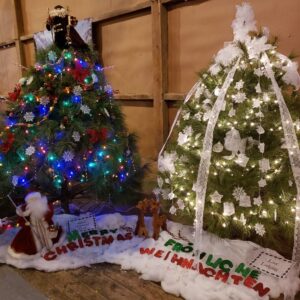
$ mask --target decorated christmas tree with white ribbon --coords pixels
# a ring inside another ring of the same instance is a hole
[[[158,166],[159,170],[158,185],[164,207],[176,218],[195,223],[195,247],[201,247],[201,238],[203,229],[217,234],[222,237],[249,240],[253,241],[263,246],[274,249],[288,257],[299,261],[300,243],[300,224],[300,154],[298,141],[300,136],[300,99],[299,95],[300,79],[297,69],[297,63],[277,52],[275,41],[270,41],[268,28],[257,30],[254,14],[249,4],[245,3],[237,7],[236,17],[232,24],[234,40],[228,43],[217,53],[209,69],[201,74],[199,80],[190,91],[176,117],[169,136],[159,156]]]

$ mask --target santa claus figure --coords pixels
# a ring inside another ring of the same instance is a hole
[[[17,208],[16,212],[20,218],[19,223],[21,227],[20,231],[17,234],[8,250],[9,254],[14,257],[18,258],[24,255],[34,255],[40,252],[44,249],[51,249],[55,243],[59,242],[62,236],[62,228],[59,226],[55,226],[52,219],[53,215],[53,208],[52,204],[48,204],[47,198],[38,192],[30,192],[25,199],[25,204],[18,207]]]
[[[60,5],[56,5],[54,9],[49,12],[49,16],[46,23],[46,29],[54,31],[54,41],[57,46],[61,49],[66,49],[70,47],[70,46],[77,49],[88,49],[87,45],[80,36],[74,27],[79,23],[75,17],[69,15],[67,10]]]

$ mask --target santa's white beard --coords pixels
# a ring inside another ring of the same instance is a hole
[[[44,216],[48,211],[48,202],[46,197],[42,197],[40,198],[34,198],[29,200],[26,206],[26,210],[30,212],[30,216],[39,219],[44,217]]]

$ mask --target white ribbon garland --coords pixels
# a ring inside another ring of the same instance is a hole
[[[275,92],[279,107],[281,119],[285,140],[287,147],[288,153],[297,191],[296,204],[296,211],[294,233],[294,241],[293,254],[292,259],[299,262],[300,260],[300,200],[300,151],[298,141],[293,122],[291,116],[280,89],[276,80],[267,54],[264,54],[262,58],[268,76],[271,80],[274,91]]]
[[[240,61],[240,56],[237,61],[228,74],[217,98],[212,109],[210,117],[208,121],[204,139],[200,163],[199,166],[197,179],[195,187],[196,193],[196,204],[195,231],[195,241],[194,248],[196,251],[199,250],[202,243],[203,223],[203,216],[205,204],[206,193],[209,171],[212,150],[213,138],[214,130],[221,111],[223,107],[225,96],[233,78]]]
[[[162,154],[164,150],[166,145],[168,142],[170,138],[174,128],[180,115],[182,111],[182,105],[181,107],[177,112],[177,113],[170,130],[169,133],[169,134],[164,144],[159,153],[158,158],[161,157]],[[185,98],[183,104],[187,103],[195,92],[200,85],[201,84],[201,80],[197,81],[199,82],[196,82]]]

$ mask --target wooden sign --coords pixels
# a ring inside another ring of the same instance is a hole
[[[278,278],[285,278],[290,270],[294,265],[294,262],[291,261],[281,257],[262,251],[262,252],[249,263],[249,265],[264,273],[268,275],[271,275]]]
[[[92,230],[96,230],[96,225],[95,216],[93,215],[88,215],[90,216],[81,217],[71,220],[68,222],[68,226],[69,232],[76,230],[79,232],[86,232]]]

